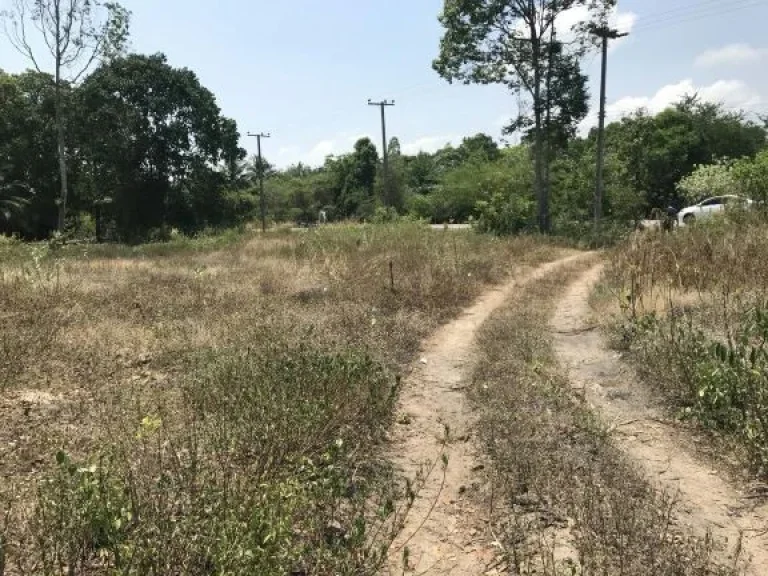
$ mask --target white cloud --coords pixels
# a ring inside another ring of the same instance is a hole
[[[271,157],[267,153],[267,158],[274,161],[278,167],[283,168],[300,163],[314,167],[322,166],[327,156],[341,154],[349,151],[347,144],[343,137],[323,140],[318,142],[308,149],[294,145],[284,146],[278,149],[276,157]]]
[[[609,20],[610,26],[622,33],[632,34],[631,33],[637,21],[638,17],[634,12],[614,12]],[[612,41],[609,45],[609,52],[613,51],[627,41],[627,38],[620,38]]]
[[[655,114],[678,102],[686,95],[698,94],[701,100],[714,103],[721,103],[728,108],[751,108],[761,103],[762,99],[758,93],[740,80],[720,80],[708,86],[696,86],[691,79],[686,79],[678,83],[663,86],[651,97],[625,97],[607,106],[607,114],[609,118],[626,115],[640,108],[644,108]]]
[[[336,153],[338,146],[336,140],[324,140],[317,143],[308,153],[304,155],[303,163],[313,166],[317,166],[322,165],[327,157]]]
[[[574,26],[590,19],[590,12],[588,6],[580,5],[565,11],[559,15],[556,21],[556,31],[559,38],[566,42],[573,40],[574,36],[573,31]],[[630,33],[634,27],[638,17],[634,12],[628,11],[622,12],[617,6],[612,9],[608,15],[608,22],[609,27],[616,29],[623,33]],[[614,51],[625,39],[618,39],[611,42],[609,49]]]
[[[367,138],[370,136],[366,134],[353,134],[355,135],[350,135],[346,136],[346,140],[348,144],[349,149],[351,150],[354,146],[354,144],[358,141],[363,138]]]
[[[319,141],[308,149],[293,145],[280,148],[275,163],[280,167],[286,167],[300,163],[314,167],[322,166],[328,156],[338,156],[351,153],[357,140],[368,136],[364,134],[344,132],[336,135],[331,138]],[[382,144],[374,142],[378,148]]]
[[[644,109],[652,114],[656,114],[678,102],[685,96],[697,94],[702,101],[722,104],[729,109],[749,109],[761,104],[763,100],[759,93],[740,80],[720,80],[712,84],[704,86],[698,86],[690,79],[685,79],[677,83],[664,86],[651,96],[626,96],[606,106],[606,116],[607,122],[615,121],[640,109]],[[580,133],[585,133],[597,124],[597,109],[595,108],[580,126]]]
[[[279,148],[278,152],[278,156],[282,158],[288,157],[292,157],[300,153],[300,150],[298,146],[287,146]]]
[[[728,45],[718,48],[705,51],[696,58],[695,63],[696,67],[707,67],[730,66],[758,62],[768,55],[768,49],[761,49],[755,48],[743,43],[737,43]]]
[[[434,153],[457,138],[449,136],[426,136],[407,143],[401,146],[402,153],[408,155],[415,155],[422,152]]]

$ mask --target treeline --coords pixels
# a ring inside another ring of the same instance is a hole
[[[101,65],[80,84],[60,84],[60,97],[64,111],[69,192],[65,232],[106,239],[137,241],[164,234],[173,227],[189,233],[206,227],[229,225],[237,219],[238,204],[226,193],[238,162],[244,158],[235,121],[223,116],[212,93],[201,85],[193,71],[171,67],[163,55],[119,57]],[[48,238],[58,227],[60,176],[57,152],[55,81],[50,75],[33,71],[15,74],[0,73],[0,232],[30,238]]]
[[[222,115],[215,98],[190,70],[173,68],[160,54],[119,57],[101,65],[79,85],[63,85],[69,194],[65,233],[82,237],[133,242],[166,238],[174,228],[184,233],[235,225],[256,218],[259,206],[257,181],[260,171],[265,175],[267,212],[271,221],[310,223],[324,210],[329,220],[385,220],[406,216],[438,223],[475,221],[481,230],[508,234],[537,228],[534,147],[527,136],[518,147],[502,147],[490,136],[481,133],[432,153],[404,154],[396,137],[389,144],[389,179],[386,187],[380,152],[368,137],[359,140],[349,154],[327,158],[322,167],[298,165],[281,170],[245,158],[236,123]],[[655,116],[641,110],[607,126],[604,213],[607,219],[623,225],[651,216],[654,209],[677,208],[702,196],[734,192],[758,198],[767,196],[766,145],[766,126],[691,96]],[[55,87],[50,75],[30,71],[14,75],[0,72],[0,232],[28,238],[48,238],[58,227],[60,177],[55,124]],[[564,138],[546,163],[544,178],[549,199],[549,217],[554,233],[577,235],[591,226],[595,182],[596,132]]]
[[[512,233],[535,228],[534,161],[530,144],[501,148],[489,135],[479,134],[431,154],[403,155],[397,138],[389,142],[390,190],[386,193],[377,149],[368,138],[360,140],[351,154],[328,158],[324,166],[314,169],[301,165],[272,173],[267,185],[272,215],[279,220],[313,222],[322,209],[332,219],[386,219],[405,214],[437,223],[475,221],[482,230]],[[651,216],[655,209],[680,208],[692,199],[680,186],[682,180],[701,167],[727,159],[742,158],[745,165],[766,147],[766,128],[737,113],[689,96],[656,116],[642,110],[608,125],[603,214],[612,221],[625,225]],[[596,130],[586,136],[568,139],[547,166],[551,218],[554,232],[574,233],[590,224],[594,208],[596,160]],[[751,196],[762,179],[752,174]]]

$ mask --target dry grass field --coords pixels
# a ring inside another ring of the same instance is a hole
[[[195,242],[128,249],[120,247],[67,247],[53,253],[46,245],[0,244],[0,574],[373,574],[383,564],[384,551],[407,511],[388,465],[380,458],[378,449],[391,419],[401,373],[426,335],[452,317],[490,285],[556,257],[562,251],[531,238],[497,240],[463,231],[437,232],[413,223],[388,226],[320,229],[300,234],[243,235],[224,242]]]
[[[710,433],[709,440],[722,456],[723,447],[745,474],[765,478],[768,474],[768,283],[768,229],[760,215],[743,214],[680,230],[673,234],[641,234],[612,252],[604,283],[593,298],[596,307],[612,327],[614,344],[632,359],[645,379],[683,419]]]

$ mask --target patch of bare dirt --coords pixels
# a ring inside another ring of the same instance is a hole
[[[390,574],[402,574],[404,570],[404,550],[408,550],[407,572],[422,575],[488,575],[502,573],[502,551],[490,532],[487,515],[478,496],[484,481],[482,451],[473,438],[474,416],[465,396],[476,332],[486,319],[521,286],[541,278],[556,268],[589,255],[577,254],[539,267],[529,274],[516,278],[504,286],[486,293],[457,319],[441,328],[423,344],[420,359],[404,384],[390,458],[407,478],[420,477],[420,489],[408,516],[404,530],[390,549]]]
[[[601,416],[614,432],[615,439],[624,452],[640,466],[649,480],[678,499],[680,512],[676,521],[701,536],[711,534],[722,548],[719,552],[721,562],[742,565],[747,574],[765,574],[768,570],[768,506],[760,504],[747,493],[727,480],[726,475],[703,462],[690,447],[690,440],[677,424],[665,417],[664,411],[619,354],[608,349],[601,334],[592,326],[589,296],[602,274],[602,266],[597,266],[586,273],[573,284],[558,305],[552,324],[558,357],[567,368],[573,386]]]

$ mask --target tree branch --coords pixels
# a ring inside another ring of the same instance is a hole
[[[27,6],[24,0],[14,0],[15,16],[12,14],[4,18],[4,32],[12,46],[23,56],[30,60],[38,73],[43,73],[27,40],[26,31]],[[10,20],[13,27],[13,32],[8,31],[7,21]]]

